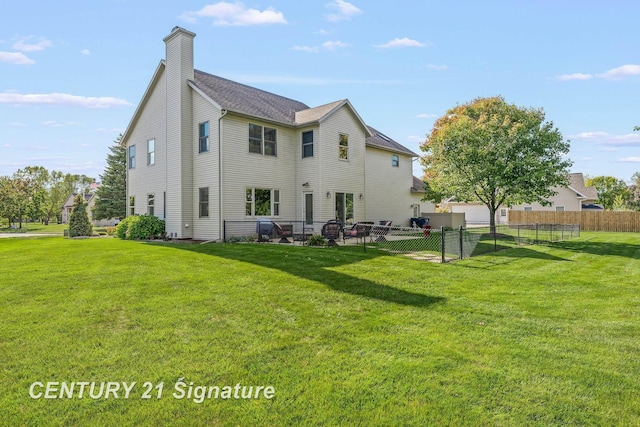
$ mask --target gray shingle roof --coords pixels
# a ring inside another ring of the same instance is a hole
[[[372,136],[367,138],[366,141],[367,144],[380,148],[393,151],[412,156],[418,157],[419,156],[399,143],[370,126],[367,126],[371,132]]]
[[[597,191],[595,187],[585,185],[584,178],[582,173],[571,173],[569,176],[569,186],[578,192],[587,199],[592,200],[596,200],[598,197]]]
[[[414,176],[413,177],[413,184],[411,190],[413,192],[424,192],[424,183],[421,179]]]
[[[201,90],[224,109],[291,125],[295,125],[295,113],[299,111],[309,109],[307,105],[301,102],[216,76],[194,69],[194,83]]]

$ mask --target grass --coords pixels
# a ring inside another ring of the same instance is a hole
[[[42,234],[63,235],[64,230],[68,228],[68,224],[60,224],[50,223],[49,225],[45,225],[40,222],[31,222],[27,223],[23,223],[21,228],[0,227],[0,233],[33,233]],[[17,223],[13,224],[17,227]],[[4,225],[6,226],[6,222]]]
[[[73,240],[56,237],[0,239],[0,408],[6,425],[415,425],[640,425],[640,308],[640,237],[631,233],[583,233],[580,239],[541,246],[522,247],[442,265],[416,261],[356,247],[316,248],[250,244],[203,245],[149,244],[108,239]],[[28,386],[36,381],[136,381],[138,385],[129,399],[30,399]],[[202,401],[173,398],[174,384],[182,378],[197,385],[272,385],[276,390],[274,399]],[[162,399],[140,400],[144,381],[166,384]]]

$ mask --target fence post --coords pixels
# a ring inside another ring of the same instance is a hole
[[[463,245],[463,228],[461,224],[459,227],[459,241],[460,259],[462,260],[464,256]]]
[[[440,229],[441,236],[440,234],[441,242],[441,262],[444,263],[445,263],[445,243],[444,226],[441,226]]]
[[[226,242],[226,220],[223,220],[223,242]]]
[[[536,223],[535,226],[535,233],[536,237],[535,240],[535,244],[538,244],[538,223]]]
[[[520,244],[520,224],[519,224],[515,227],[517,227],[517,245],[519,248]]]

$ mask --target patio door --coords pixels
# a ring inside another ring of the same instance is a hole
[[[303,192],[303,216],[305,225],[313,225],[314,218],[313,215],[313,192]]]

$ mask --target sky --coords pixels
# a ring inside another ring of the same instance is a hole
[[[307,0],[303,1],[268,0],[226,1],[67,0],[60,2],[35,0],[3,3],[0,24],[0,175],[9,175],[28,165],[101,178],[109,149],[119,134],[125,131],[160,61],[165,57],[164,39],[175,25],[197,33],[194,43],[194,68],[297,100],[312,107],[348,98],[365,122],[421,155],[420,146],[436,120],[450,108],[483,97],[502,95],[509,104],[541,109],[571,144],[572,171],[591,176],[609,175],[628,182],[640,168],[640,133],[632,130],[640,124],[640,1],[553,0],[459,1],[406,0],[384,1]],[[415,161],[414,174],[421,176],[419,165]]]

